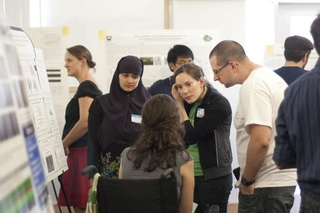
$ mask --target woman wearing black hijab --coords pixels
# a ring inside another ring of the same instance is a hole
[[[143,74],[143,62],[138,58],[134,56],[127,56],[120,59],[113,77],[110,88],[110,92],[95,99],[91,105],[89,110],[88,127],[89,140],[88,147],[88,165],[95,165],[101,175],[114,178],[118,178],[118,173],[120,162],[120,156],[124,148],[131,146],[137,138],[140,127],[141,116],[141,109],[146,100],[150,98],[151,96],[143,84],[141,79]]]

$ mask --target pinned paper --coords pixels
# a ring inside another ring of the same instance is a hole
[[[105,30],[99,30],[98,33],[98,39],[105,39],[106,38],[106,34]]]
[[[269,54],[273,54],[274,52],[274,45],[267,45],[266,48],[266,53]]]
[[[68,36],[70,33],[70,27],[68,26],[63,26],[62,29],[62,35],[64,36]]]

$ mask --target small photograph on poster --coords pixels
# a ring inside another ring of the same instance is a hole
[[[32,77],[31,76],[31,81],[32,87],[34,91],[40,91],[40,89],[38,77],[36,73],[36,71],[33,64],[28,64],[29,72],[30,73]]]
[[[48,172],[49,173],[55,170],[54,165],[53,159],[52,155],[48,156],[47,155],[46,160]]]
[[[11,93],[10,84],[7,82],[1,82],[0,80],[0,108],[4,108],[6,107],[13,106],[13,101]]]
[[[145,66],[149,65],[153,65],[153,61],[154,63],[153,58],[154,57],[140,57],[140,58],[143,62]]]

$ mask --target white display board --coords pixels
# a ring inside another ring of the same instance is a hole
[[[49,84],[45,84],[50,87],[51,94],[53,99],[54,106],[59,127],[61,133],[65,123],[65,111],[67,104],[69,100],[69,81],[66,70],[64,67],[64,56],[66,51],[67,45],[67,40],[69,33],[69,27],[45,27],[43,28],[23,28],[23,30],[29,37],[33,44],[34,48],[38,48],[42,50],[42,57],[45,64],[45,68],[43,68],[47,71],[43,74],[48,76]]]
[[[123,57],[127,55],[134,55],[141,58],[144,62],[144,67],[143,82],[146,87],[150,86],[157,80],[165,78],[173,74],[168,67],[166,58],[169,50],[176,44],[182,44],[188,46],[193,52],[195,57],[194,62],[203,68],[206,76],[210,81],[213,79],[213,75],[210,69],[209,58],[209,54],[212,49],[220,39],[220,31],[216,30],[172,30],[118,31],[109,31],[102,31],[102,35],[99,41],[100,55],[100,63],[103,63],[106,71],[102,77],[107,82],[102,85],[107,87],[103,90],[109,92],[110,83],[118,61]]]
[[[43,55],[41,49],[34,49],[31,41],[25,32],[18,28],[12,28],[11,33],[13,36],[13,40],[16,45],[26,88],[28,102],[31,110],[38,143],[40,150],[45,173],[46,181],[48,182],[54,179],[68,169],[61,139],[61,134],[58,123],[57,116],[52,97],[48,79]]]
[[[16,50],[16,43],[13,42],[11,31],[4,24],[1,19],[0,24],[0,90],[1,92],[0,99],[0,165],[1,169],[0,176],[0,213],[36,213],[40,212],[47,213],[53,213],[53,209],[49,193],[46,184],[46,177],[42,162],[41,154],[33,122],[25,81],[23,74],[22,65],[19,60],[19,56]],[[28,51],[20,51],[20,55],[28,55]],[[23,46],[23,42],[19,45]]]

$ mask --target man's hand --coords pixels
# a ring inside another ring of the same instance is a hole
[[[249,186],[244,186],[244,185],[240,183],[239,188],[242,194],[246,195],[250,195],[254,194],[255,185],[254,183]]]

